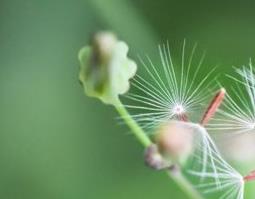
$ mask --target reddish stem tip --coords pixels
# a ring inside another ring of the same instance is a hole
[[[188,122],[188,116],[185,114],[179,114],[181,115],[177,115],[179,116],[177,117],[180,121],[187,122]]]
[[[243,178],[244,182],[247,182],[255,180],[255,171],[250,172],[246,177],[245,175]]]
[[[217,110],[221,104],[225,96],[226,90],[223,88],[221,88],[216,94],[206,110],[204,114],[200,123],[203,126],[205,126],[214,115]]]

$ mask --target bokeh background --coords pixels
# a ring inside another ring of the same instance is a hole
[[[83,45],[87,44],[92,33],[101,30],[111,30],[130,45],[130,56],[136,59],[136,54],[147,53],[152,57],[157,57],[157,45],[168,40],[174,48],[179,47],[184,38],[191,44],[198,42],[200,48],[207,51],[207,62],[209,66],[218,64],[221,72],[232,72],[232,65],[237,66],[248,63],[250,57],[255,57],[255,26],[254,1],[226,1],[216,0],[212,1],[156,0],[18,0],[0,0],[0,198],[7,199],[119,199],[142,198],[152,199],[159,198],[187,198],[173,182],[163,173],[156,173],[145,167],[142,159],[143,149],[129,133],[127,127],[116,124],[116,114],[112,107],[103,105],[100,101],[85,97],[77,79],[78,67],[77,52]],[[254,198],[251,193],[247,198]]]

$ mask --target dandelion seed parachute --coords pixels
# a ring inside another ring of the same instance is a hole
[[[220,192],[220,199],[243,199],[244,185],[244,180],[241,174],[228,164],[222,157],[206,129],[199,125],[187,121],[188,119],[194,122],[194,117],[192,113],[196,112],[207,100],[208,94],[208,89],[212,89],[215,77],[212,70],[205,76],[201,78],[199,74],[204,60],[204,54],[198,64],[193,64],[193,59],[196,48],[195,44],[187,61],[185,53],[185,40],[184,42],[182,52],[181,66],[179,71],[171,58],[169,44],[160,46],[159,50],[161,61],[161,68],[157,68],[147,56],[148,63],[142,60],[141,61],[147,73],[147,78],[137,75],[134,80],[133,86],[140,92],[138,93],[129,94],[127,97],[133,101],[135,105],[126,105],[129,110],[134,109],[141,112],[131,115],[144,129],[153,131],[162,124],[172,121],[192,129],[193,143],[192,142],[193,150],[187,162],[183,168],[183,172],[197,184],[196,188],[200,190],[206,196],[216,192]],[[190,69],[195,65],[195,70]],[[207,117],[203,120],[207,123]]]
[[[173,156],[187,155],[187,148],[189,152],[188,159],[185,164],[182,164],[182,170],[185,176],[190,179],[195,188],[199,190],[207,198],[215,198],[215,194],[218,194],[220,199],[243,199],[244,185],[246,181],[253,180],[255,177],[255,171],[244,177],[224,160],[205,128],[198,124],[180,121],[170,121],[166,129],[165,125],[160,135],[159,151],[155,150],[158,158],[159,152],[164,156],[160,156],[160,163],[154,157],[152,162],[157,169],[162,168],[165,166],[170,167],[166,154],[169,154]],[[179,139],[181,138],[187,140],[172,140],[175,139]],[[188,142],[188,146],[182,146]],[[162,154],[162,148],[165,153]],[[174,160],[171,157],[170,162]],[[189,148],[191,143],[192,149]],[[180,149],[179,146],[184,147]],[[163,138],[161,135],[163,132]]]
[[[193,184],[196,184],[196,188],[204,195],[208,198],[212,194],[219,193],[219,199],[243,199],[244,193],[244,186],[245,182],[243,176],[236,170],[224,160],[213,141],[204,127],[196,124],[189,124],[194,131],[193,133],[195,142],[194,145],[194,151],[190,158],[190,163],[184,171],[187,175],[187,176],[191,176],[193,180]]]
[[[210,130],[213,132],[227,133],[236,134],[251,133],[255,132],[255,75],[253,67],[251,61],[248,67],[244,66],[240,69],[236,69],[236,71],[239,76],[238,78],[230,76],[235,82],[235,87],[232,87],[232,95],[227,94],[226,99],[223,104],[221,109],[218,110],[218,114],[213,118],[211,123],[206,126],[208,130]]]
[[[210,94],[209,90],[214,88],[213,81],[215,78],[214,69],[210,70],[205,76],[201,77],[201,70],[204,59],[204,53],[197,64],[195,63],[194,58],[197,45],[194,46],[189,56],[186,56],[185,48],[186,45],[184,40],[182,51],[180,69],[174,62],[171,56],[170,48],[168,43],[161,46],[159,46],[159,51],[161,62],[160,66],[155,66],[149,57],[147,55],[147,61],[141,60],[141,62],[144,67],[146,72],[143,76],[138,75],[132,80],[134,88],[138,91],[136,93],[132,93],[127,96],[133,103],[128,103],[130,104],[125,106],[130,110],[131,114],[135,111],[136,113],[131,116],[148,132],[152,131],[160,124],[168,121],[174,119],[186,121],[188,118],[194,120],[194,115],[197,115],[198,111],[205,102]]]

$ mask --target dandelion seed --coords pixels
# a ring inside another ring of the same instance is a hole
[[[133,86],[141,93],[135,93],[128,95],[128,98],[134,101],[134,104],[125,106],[141,112],[131,116],[144,128],[156,131],[163,124],[167,124],[167,128],[163,128],[164,133],[159,133],[160,139],[156,139],[156,148],[148,148],[145,154],[146,163],[157,169],[169,168],[170,164],[164,160],[167,152],[172,160],[177,157],[179,158],[188,151],[188,160],[181,164],[183,172],[188,176],[192,176],[198,190],[207,195],[220,192],[220,199],[243,199],[244,185],[249,177],[244,178],[241,174],[225,161],[218,150],[214,142],[203,125],[209,125],[208,122],[214,115],[221,103],[225,95],[225,90],[221,89],[216,95],[205,112],[199,124],[189,122],[194,120],[194,113],[207,100],[209,88],[214,81],[213,70],[200,79],[198,74],[203,62],[204,55],[196,67],[195,72],[191,75],[191,66],[194,66],[193,59],[196,47],[195,44],[187,63],[185,62],[186,58],[185,51],[185,40],[182,50],[181,68],[179,72],[173,62],[170,52],[169,44],[158,47],[162,64],[162,68],[158,69],[147,56],[149,66],[142,59],[141,61],[147,72],[147,78],[136,75]],[[182,137],[186,136],[186,140]]]
[[[160,153],[166,160],[169,160],[174,163],[178,163],[180,164],[185,162],[192,152],[193,146],[193,141],[192,130],[189,125],[186,125],[186,122],[178,121],[171,121],[169,122],[161,125],[155,134],[155,141],[158,147],[158,149]]]
[[[240,78],[230,77],[235,81],[236,85],[232,90],[233,95],[227,94],[225,102],[223,104],[222,109],[219,110],[217,116],[213,118],[211,123],[206,126],[208,130],[212,130],[216,132],[222,132],[226,133],[229,132],[237,134],[248,133],[253,133],[255,129],[255,75],[253,69],[251,61],[248,68],[244,66],[240,69],[236,69],[236,72],[239,74]]]
[[[213,141],[210,137],[205,128],[198,125],[190,124],[190,125],[194,126],[194,132],[197,139],[193,139],[197,142],[194,143],[195,149],[193,154],[190,159],[191,163],[187,169],[187,174],[194,177],[198,179],[193,183],[196,184],[196,188],[201,191],[204,195],[208,196],[214,192],[220,193],[220,199],[232,199],[234,198],[239,199],[243,199],[244,191],[244,185],[245,181],[241,174],[225,161],[221,155]]]
[[[169,168],[171,164],[168,163],[160,151],[162,151],[162,147],[165,155],[166,149],[171,154],[184,154],[185,147],[183,147],[182,144],[187,142],[189,140],[193,142],[192,152],[189,147],[189,158],[186,164],[182,170],[188,178],[192,176],[193,183],[200,192],[208,198],[211,194],[220,193],[220,199],[243,199],[244,186],[246,182],[255,179],[255,171],[244,177],[236,170],[224,160],[213,141],[204,127],[199,124],[189,123],[191,122],[171,121],[167,127],[167,132],[164,127],[163,137],[159,135],[160,139],[159,148],[155,148],[156,145],[149,149],[150,153],[146,153],[146,157],[149,161],[149,165],[159,169]],[[182,146],[181,151],[180,152],[178,147]],[[151,157],[151,149],[153,149],[153,154]],[[180,146],[178,142],[182,141]],[[178,139],[182,137],[182,140]],[[187,140],[183,140],[185,137]],[[177,152],[176,148],[172,148],[177,147]]]
[[[139,93],[128,94],[127,98],[131,99],[135,104],[126,105],[127,108],[136,110],[138,113],[132,115],[133,118],[144,128],[149,131],[154,129],[160,124],[175,119],[185,121],[189,120],[194,120],[194,115],[197,115],[198,110],[200,110],[202,104],[204,104],[208,97],[209,92],[208,91],[210,87],[213,87],[212,83],[215,78],[213,69],[206,74],[202,79],[200,73],[204,58],[204,54],[198,63],[194,63],[194,57],[197,45],[194,45],[189,57],[186,57],[186,44],[184,40],[182,48],[182,52],[180,68],[173,62],[171,55],[169,44],[159,46],[159,51],[161,62],[161,66],[155,66],[148,56],[147,58],[147,62],[141,59],[141,62],[145,69],[147,75],[144,76],[136,75],[133,81],[133,86],[137,89]]]
[[[204,126],[204,125],[211,126],[208,123],[215,113],[223,100],[225,93],[224,89],[220,90],[209,105],[202,118],[199,124],[189,122],[194,120],[192,113],[208,96],[207,90],[212,82],[208,81],[212,76],[213,70],[199,80],[199,71],[205,57],[203,55],[195,70],[194,74],[191,75],[191,68],[196,47],[196,44],[193,48],[186,64],[185,41],[183,42],[180,75],[178,75],[170,53],[169,44],[159,47],[159,51],[162,64],[162,70],[158,70],[147,56],[149,66],[141,60],[149,76],[152,81],[137,75],[134,86],[144,94],[132,94],[128,97],[141,105],[127,105],[127,107],[144,111],[132,117],[139,123],[144,124],[143,128],[152,128],[159,127],[159,124],[165,124],[158,134],[155,145],[133,120],[126,120],[126,122],[133,130],[138,139],[147,147],[145,154],[145,162],[150,166],[158,170],[166,168],[170,168],[174,170],[181,167],[173,165],[171,161],[166,161],[166,155],[170,155],[170,159],[174,158],[181,159],[186,155],[188,160],[181,164],[183,172],[187,175],[193,177],[192,179],[197,188],[206,196],[215,192],[220,193],[219,199],[243,199],[245,183],[255,180],[255,170],[244,177],[236,170],[224,160]],[[125,56],[128,49],[124,43],[117,42],[115,38],[110,35],[106,35],[107,41],[110,41],[108,48],[100,42],[98,47],[104,47],[100,50],[108,50],[105,55],[107,59],[103,60],[99,59],[92,63],[90,55],[94,53],[95,49],[88,47],[83,48],[80,52],[81,70],[80,79],[84,86],[85,92],[90,96],[96,97],[107,103],[114,105],[121,115],[129,117],[128,113],[123,107],[118,97],[129,89],[129,78],[132,77],[136,70],[136,64]],[[225,107],[228,112],[224,111],[219,111],[224,119],[214,120],[223,122],[218,124],[212,124],[212,127],[225,130],[237,129],[238,133],[254,130],[255,126],[255,75],[250,61],[249,68],[238,69],[237,73],[242,76],[242,80],[238,80],[234,78],[240,85],[246,87],[246,93],[241,92],[241,88],[234,90],[235,98],[228,96]],[[114,74],[110,73],[104,73],[105,65],[109,69],[119,69],[117,63],[122,61],[126,62],[121,70],[116,70]],[[95,67],[102,70],[96,71],[96,75],[99,79],[88,76],[90,70],[95,69]],[[114,56],[119,55],[117,49],[121,49],[123,59],[118,59]],[[107,81],[112,74],[115,81]],[[114,64],[108,61],[109,57],[115,60]],[[115,85],[117,80],[122,80],[120,85]],[[97,88],[99,82],[102,86],[103,90]],[[123,71],[128,72],[123,80]],[[236,99],[242,102],[239,107]],[[164,72],[163,76],[160,71]]]

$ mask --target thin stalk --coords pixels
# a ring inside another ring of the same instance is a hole
[[[189,181],[183,176],[181,172],[175,173],[174,173],[170,171],[168,173],[169,176],[178,186],[190,199],[203,199],[203,197],[197,192]]]
[[[222,103],[225,96],[226,91],[225,90],[224,88],[221,88],[220,91],[218,91],[211,102],[206,110],[206,112],[204,114],[200,123],[203,126],[205,126],[208,122],[213,117],[215,113],[218,109],[219,107]]]
[[[120,101],[115,105],[115,107],[117,111],[132,131],[133,134],[137,139],[145,148],[153,144],[152,142],[148,136],[143,130],[133,119]],[[199,193],[195,190],[190,182],[183,176],[181,172],[173,172],[169,171],[167,172],[169,176],[184,193],[191,199],[203,199]]]
[[[149,137],[145,134],[141,127],[136,123],[125,108],[119,100],[119,102],[115,107],[119,114],[132,131],[132,132],[134,135],[143,146],[146,147],[150,146],[152,143],[152,142]]]
[[[243,178],[244,180],[244,182],[254,181],[255,179],[255,171],[251,171],[253,172],[249,172],[251,173],[249,174]]]

